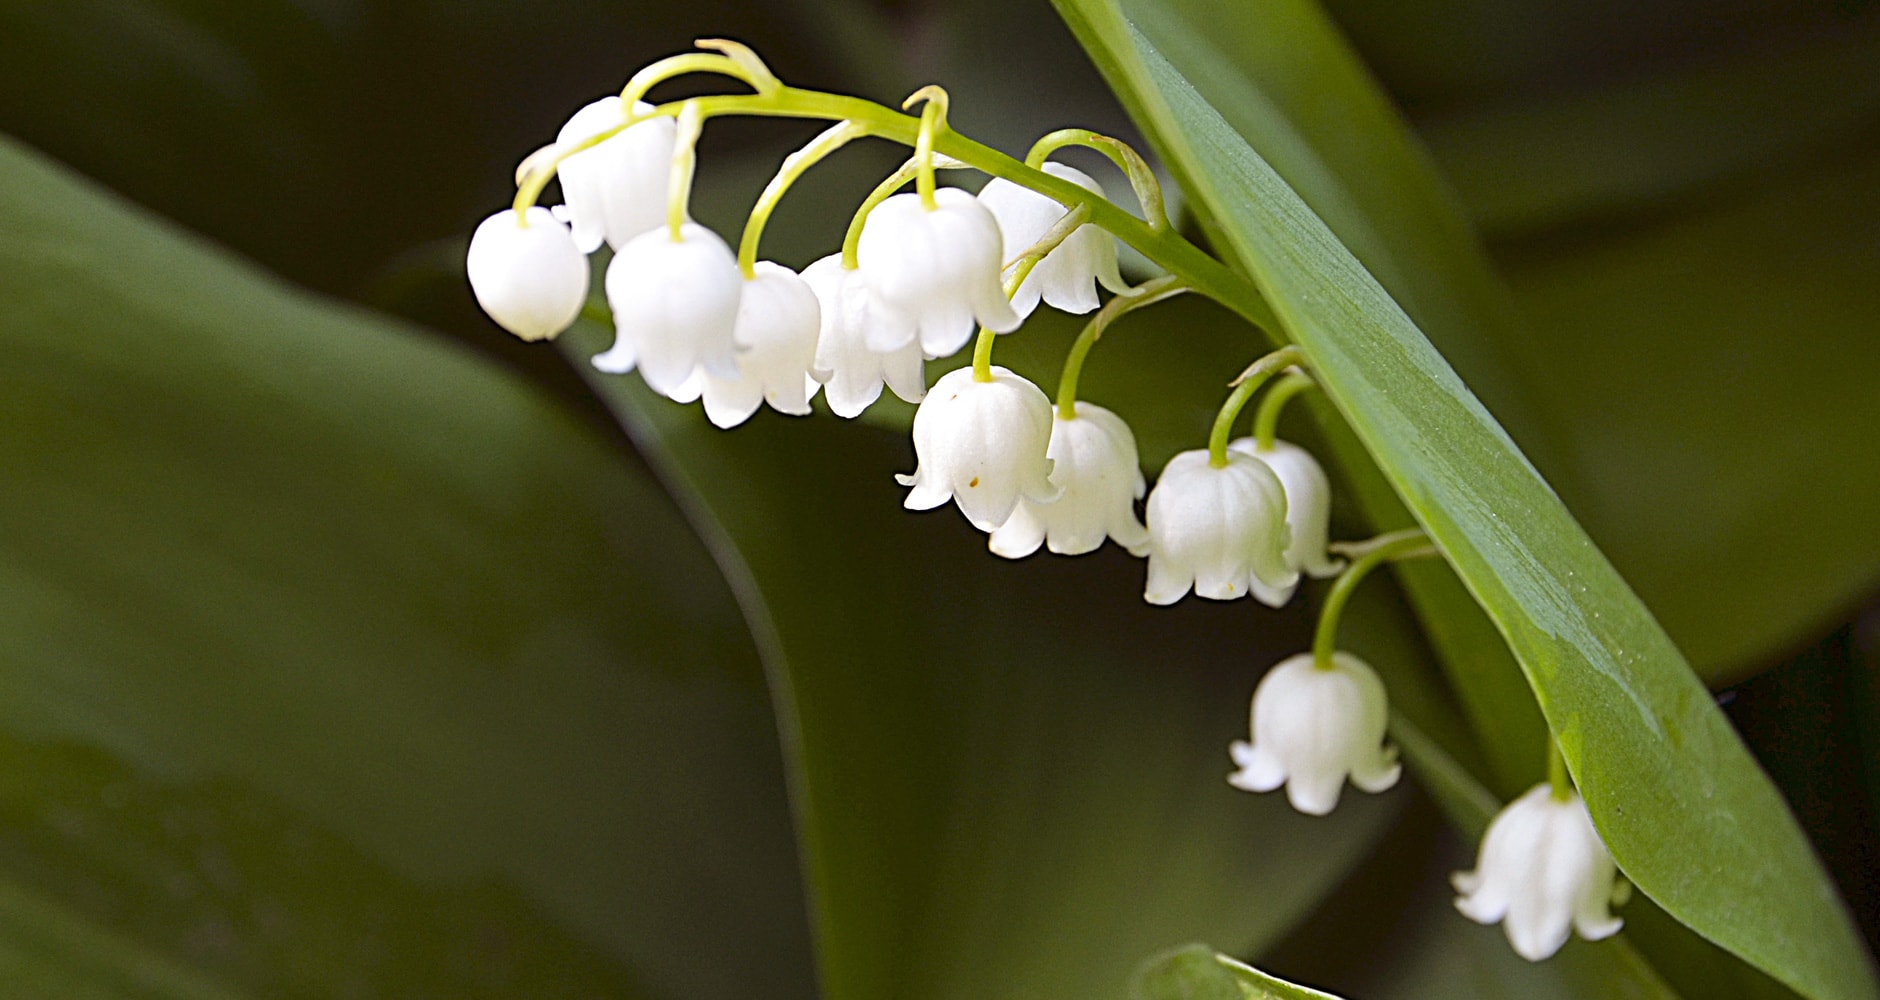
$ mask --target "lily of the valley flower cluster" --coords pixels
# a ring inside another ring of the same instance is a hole
[[[1400,778],[1384,683],[1368,664],[1331,644],[1342,600],[1367,570],[1387,559],[1431,553],[1423,536],[1343,549],[1351,566],[1329,550],[1330,482],[1309,451],[1272,436],[1279,405],[1312,384],[1296,351],[1282,351],[1244,373],[1206,446],[1175,455],[1149,491],[1132,432],[1120,414],[1075,397],[1076,372],[1102,324],[1159,297],[1122,281],[1114,234],[1086,217],[1106,195],[1094,177],[1038,155],[990,180],[978,194],[935,184],[933,143],[944,136],[944,94],[927,88],[914,161],[865,203],[845,245],[799,272],[754,256],[767,208],[761,204],[738,250],[687,214],[693,147],[705,115],[699,102],[657,107],[638,100],[663,63],[638,74],[626,93],[582,107],[523,169],[540,191],[542,163],[559,175],[564,204],[545,210],[526,198],[477,227],[466,264],[474,294],[493,320],[528,341],[552,337],[575,322],[589,300],[589,254],[611,247],[603,285],[617,339],[591,363],[608,374],[637,371],[651,389],[681,403],[699,402],[717,427],[738,426],[766,403],[783,414],[807,414],[818,391],[839,417],[858,416],[887,389],[918,406],[912,431],[916,470],[900,477],[910,510],[955,504],[999,557],[1091,553],[1109,539],[1146,561],[1145,600],[1167,606],[1189,595],[1288,604],[1303,577],[1334,578],[1315,648],[1272,667],[1252,694],[1249,739],[1231,744],[1232,786],[1257,793],[1284,788],[1293,808],[1316,817],[1333,811],[1347,781],[1366,792],[1384,792]],[[1611,934],[1615,869],[1577,794],[1555,782],[1522,796],[1490,826],[1476,870],[1456,876],[1459,910],[1479,922],[1502,922],[1514,949],[1531,960],[1554,954],[1574,926],[1589,940]],[[989,361],[994,336],[1016,330],[1041,303],[1077,315],[1102,310],[1067,367],[1056,402],[1031,381]],[[856,134],[905,136],[905,116],[869,104],[788,161],[766,198],[779,197],[801,171]],[[668,60],[676,74],[707,65],[751,83],[770,115],[791,95],[746,49],[718,42],[725,57],[693,54]],[[1233,419],[1265,379],[1285,374],[1263,403],[1256,435],[1230,441]],[[975,359],[924,385],[924,362],[960,353],[980,333]],[[1146,168],[1129,176],[1146,216],[1167,223]],[[1141,160],[1115,140],[1090,136],[1124,166]],[[1176,274],[1161,280],[1170,293],[1186,288]],[[802,117],[833,117],[806,104]],[[892,193],[912,179],[917,192]]]

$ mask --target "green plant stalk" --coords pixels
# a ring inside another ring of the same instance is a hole
[[[1110,325],[1131,311],[1165,300],[1190,289],[1179,276],[1171,274],[1152,279],[1126,293],[1112,297],[1082,330],[1067,355],[1060,379],[1056,400],[1059,419],[1070,420],[1076,417],[1077,390],[1082,368],[1091,349]]]
[[[1287,402],[1300,393],[1316,387],[1316,381],[1302,372],[1290,372],[1275,385],[1262,400],[1255,417],[1254,434],[1257,451],[1271,451],[1276,439],[1278,421]]]
[[[1020,184],[1071,207],[1086,206],[1092,221],[1167,271],[1181,276],[1194,291],[1218,301],[1277,341],[1283,335],[1281,324],[1255,285],[1169,228],[1158,230],[1096,194],[949,129],[934,137],[934,151],[988,174]],[[718,95],[665,104],[558,152],[552,163],[597,145],[644,119],[677,116],[683,105],[696,105],[702,118],[735,115],[820,119],[833,122],[852,121],[866,134],[912,147],[917,143],[920,119],[865,99],[778,85],[774,90],[746,95]],[[515,202],[519,213],[535,203],[553,172],[546,163],[522,181]]]
[[[1379,536],[1367,544],[1335,581],[1323,604],[1314,637],[1312,652],[1315,669],[1332,670],[1336,643],[1337,627],[1345,606],[1354,590],[1372,570],[1386,561],[1432,556],[1437,554],[1428,536],[1419,528]]]
[[[1210,464],[1217,469],[1228,466],[1227,448],[1233,425],[1244,407],[1253,395],[1269,378],[1288,367],[1303,362],[1303,357],[1297,347],[1283,347],[1260,358],[1247,367],[1233,383],[1233,390],[1218,412],[1209,437]]]
[[[865,133],[851,123],[844,121],[832,126],[795,152],[785,158],[779,170],[760,195],[748,218],[740,240],[738,262],[742,274],[748,280],[755,276],[754,266],[762,233],[775,209],[784,195],[808,169],[850,141]]]

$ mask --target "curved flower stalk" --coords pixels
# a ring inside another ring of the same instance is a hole
[[[658,226],[664,221],[668,182],[675,142],[675,124],[670,118],[645,118],[653,106],[637,101],[632,110],[643,119],[613,136],[565,157],[558,166],[568,219],[578,248],[585,254],[596,250],[603,241],[617,250],[633,238]],[[557,146],[572,149],[628,121],[622,98],[610,95],[588,104],[574,114],[558,133]]]
[[[1232,452],[1217,466],[1206,449],[1182,452],[1170,460],[1149,495],[1146,510],[1148,574],[1144,597],[1150,604],[1171,605],[1191,592],[1208,599],[1231,600],[1251,594],[1268,606],[1279,607],[1290,599],[1300,575],[1288,564],[1284,554],[1290,540],[1284,488],[1269,466],[1250,456]]]
[[[1314,817],[1329,814],[1337,805],[1346,779],[1365,792],[1378,793],[1393,787],[1402,775],[1395,747],[1383,745],[1388,719],[1386,688],[1371,667],[1352,654],[1334,652],[1329,668],[1319,668],[1311,652],[1292,656],[1270,670],[1257,687],[1250,705],[1250,739],[1234,742],[1229,750],[1238,770],[1227,779],[1234,787],[1253,792],[1268,792],[1284,785],[1292,807]]]
[[[713,424],[723,429],[743,423],[765,402],[779,412],[799,416],[810,412],[809,401],[825,374],[814,369],[821,313],[815,293],[794,271],[773,262],[759,261],[740,293],[733,337],[737,351],[738,377],[728,379],[705,370],[701,390],[706,414]]]
[[[988,543],[991,551],[1007,558],[1023,558],[1046,544],[1054,554],[1079,555],[1094,551],[1109,537],[1133,554],[1140,555],[1148,543],[1148,532],[1135,515],[1134,502],[1144,496],[1146,485],[1139,463],[1135,439],[1127,424],[1111,410],[1081,401],[1068,419],[1060,411],[1054,415],[1046,456],[1051,462],[1050,482],[1062,491],[1058,499],[1044,505],[1022,497],[1010,518],[992,532]]]
[[[1021,324],[1000,283],[1002,237],[991,213],[971,193],[951,187],[934,190],[934,208],[926,208],[917,194],[894,195],[873,209],[862,230],[857,254],[861,276],[882,310],[869,332],[869,348],[885,354],[917,339],[928,357],[947,357],[962,349],[979,325],[998,332],[1009,332]]]
[[[920,403],[926,392],[922,352],[918,341],[911,339],[898,348],[883,352],[869,346],[868,330],[877,322],[871,294],[857,271],[845,267],[840,253],[821,258],[805,269],[801,276],[813,291],[820,303],[820,329],[814,360],[830,409],[839,416],[853,419],[880,397],[884,383],[906,402]]]
[[[743,282],[730,248],[715,233],[694,223],[684,223],[677,241],[663,227],[639,235],[623,246],[607,268],[606,291],[618,334],[614,346],[591,361],[598,370],[618,374],[637,368],[651,389],[673,397],[699,367],[724,380],[739,377],[733,339]]]
[[[977,380],[971,368],[961,368],[942,376],[928,392],[914,418],[913,435],[918,465],[913,475],[897,475],[897,481],[912,488],[904,502],[908,509],[927,510],[952,500],[973,525],[989,533],[1006,522],[1022,498],[1040,504],[1055,502],[1062,491],[1050,482],[1051,462],[1047,455],[1052,423],[1051,404],[1038,387],[1003,367],[993,367],[990,381]]]
[[[1481,924],[1501,923],[1513,950],[1530,961],[1540,961],[1556,953],[1575,930],[1589,942],[1609,937],[1620,929],[1624,921],[1612,915],[1609,908],[1629,894],[1577,791],[1542,782],[1508,805],[1491,823],[1483,839],[1475,869],[1451,876],[1459,895],[1454,904],[1462,914]]]
[[[1018,286],[1010,301],[1013,309],[1021,318],[1031,315],[1041,300],[1071,314],[1084,314],[1098,308],[1097,282],[1116,294],[1129,290],[1118,269],[1115,238],[1099,227],[1086,222],[1043,257]],[[1002,235],[1002,260],[1007,264],[1006,275],[1011,276],[1015,259],[1042,240],[1071,210],[1041,193],[1002,178],[993,178],[977,196],[996,219]],[[1039,167],[1044,173],[1069,181],[1099,197],[1105,197],[1101,185],[1087,174],[1061,163],[1047,162]]]
[[[493,320],[524,340],[550,339],[575,322],[586,300],[590,282],[588,263],[568,231],[547,209],[532,206],[524,216],[508,209],[483,220],[473,235],[466,257],[467,278],[480,305]]]

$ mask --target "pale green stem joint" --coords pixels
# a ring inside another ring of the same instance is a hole
[[[1299,371],[1291,371],[1275,385],[1262,400],[1255,417],[1254,434],[1257,450],[1270,451],[1275,443],[1279,419],[1285,406],[1293,397],[1316,386],[1316,382],[1308,375]]]
[[[903,110],[918,102],[923,102],[916,140],[914,158],[917,165],[916,184],[922,206],[927,212],[937,209],[935,193],[934,145],[938,137],[945,131],[948,106],[948,96],[945,90],[935,85],[928,85],[918,90],[904,101]]]
[[[1312,651],[1314,665],[1317,669],[1328,670],[1333,668],[1338,624],[1345,606],[1358,585],[1376,567],[1388,561],[1435,556],[1437,552],[1426,533],[1417,527],[1379,536],[1361,545],[1344,547],[1354,560],[1337,578],[1325,599],[1315,633]]]
[[[1552,798],[1559,802],[1568,802],[1573,793],[1573,786],[1564,757],[1555,739],[1550,733],[1547,739],[1548,763],[1548,780],[1550,785]]]
[[[785,158],[779,170],[760,195],[749,216],[740,241],[738,262],[742,274],[748,280],[755,276],[755,264],[762,233],[775,209],[784,195],[803,173],[850,141],[865,134],[865,130],[855,122],[843,121],[829,128],[798,150]]]
[[[1295,347],[1290,346],[1279,349],[1255,361],[1234,382],[1232,392],[1219,411],[1211,431],[1209,441],[1210,463],[1215,469],[1228,466],[1227,447],[1233,426],[1243,408],[1253,395],[1269,378],[1288,367],[1304,362],[1303,354]]]
[[[1106,156],[1124,172],[1141,207],[1150,230],[1159,232],[1168,229],[1169,223],[1160,183],[1147,163],[1133,148],[1120,140],[1084,129],[1069,128],[1052,132],[1040,138],[1029,151],[1025,160],[1026,165],[1034,169],[1041,168],[1052,152],[1073,145],[1092,149]]]
[[[1075,419],[1078,385],[1082,368],[1090,351],[1110,325],[1128,313],[1190,290],[1178,275],[1165,275],[1148,281],[1125,293],[1112,297],[1093,317],[1081,332],[1069,351],[1061,375],[1056,399],[1057,411],[1061,420]]]
[[[689,216],[689,199],[696,167],[696,143],[702,132],[705,114],[701,106],[695,102],[687,102],[678,116],[672,165],[667,196],[667,222],[672,242],[682,242],[682,228]]]

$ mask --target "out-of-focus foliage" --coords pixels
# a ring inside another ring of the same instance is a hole
[[[1353,801],[1318,825],[1220,782],[1258,672],[1302,643],[1310,612],[1212,606],[1153,612],[1135,603],[1140,570],[1113,552],[1081,560],[995,561],[953,515],[901,513],[887,474],[911,468],[904,407],[882,407],[865,427],[764,417],[730,435],[616,380],[593,393],[554,350],[517,344],[473,312],[459,270],[469,228],[508,198],[510,168],[578,106],[701,34],[751,41],[788,80],[891,100],[928,81],[949,86],[959,127],[1011,151],[1056,125],[1129,126],[1047,5],[974,3],[268,0],[78,0],[0,6],[0,129],[301,284],[404,314],[499,357],[555,399],[398,324],[292,293],[8,152],[0,218],[0,315],[9,475],[0,581],[0,974],[58,996],[811,995],[811,929],[830,996],[1120,995],[1141,956],[1199,938],[1352,997],[1497,996],[1777,997],[1785,993],[1636,899],[1622,946],[1578,944],[1536,967],[1449,910],[1442,874],[1468,858],[1415,796]],[[1874,296],[1880,282],[1874,13],[1862,2],[1531,0],[1499,5],[1332,0],[1331,12],[1411,121],[1406,130],[1304,4],[1260,1],[1208,21],[1209,87],[1294,80],[1302,127],[1257,145],[1411,312],[1476,390],[1713,685],[1757,673],[1842,621],[1880,575]],[[1424,762],[1446,807],[1513,793],[1538,773],[1537,716],[1492,632],[1427,617],[1438,567],[1406,573],[1445,660],[1446,685],[1387,580],[1366,585],[1345,640],[1383,670]],[[1849,639],[1743,685],[1733,707],[1864,915],[1875,917],[1872,700]],[[1195,442],[1253,341],[1218,307],[1183,301],[1120,323],[1094,356],[1085,389],[1136,424],[1149,468]],[[765,254],[799,265],[831,248],[854,202],[897,154],[863,146],[816,171],[775,217]],[[803,126],[749,121],[708,130],[697,215],[727,233]],[[1000,360],[1048,384],[1071,326],[1046,322],[1000,344]],[[717,562],[707,560],[605,408],[614,407]],[[1455,221],[1457,205],[1487,238],[1489,269]],[[1338,534],[1370,530],[1346,490]],[[1862,694],[1824,726],[1838,679]]]

